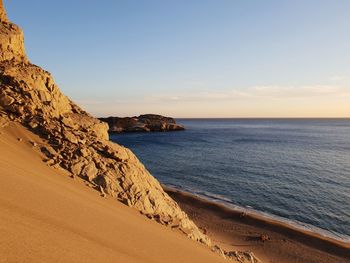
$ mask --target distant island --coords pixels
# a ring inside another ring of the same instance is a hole
[[[109,132],[112,133],[135,132],[157,132],[176,131],[180,131],[185,129],[185,127],[181,125],[177,124],[174,118],[153,114],[146,114],[135,117],[118,117],[98,118],[102,121],[108,123],[109,127]]]

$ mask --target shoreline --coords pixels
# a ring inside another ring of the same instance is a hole
[[[315,226],[300,222],[291,220],[278,216],[264,212],[256,210],[253,208],[236,205],[227,200],[227,201],[221,197],[211,197],[210,195],[202,194],[199,192],[193,192],[185,190],[180,189],[174,186],[168,186],[162,185],[165,191],[182,193],[182,194],[191,196],[195,199],[198,199],[211,204],[215,206],[216,205],[237,213],[241,214],[243,213],[249,216],[269,222],[278,223],[289,227],[296,230],[303,231],[328,239],[350,246],[350,238],[349,236],[348,241],[340,236],[338,236],[327,230]]]
[[[285,222],[250,211],[248,212],[243,212],[220,203],[206,199],[191,193],[167,186],[163,186],[165,191],[188,213],[190,217],[193,215],[191,219],[201,227],[206,224],[207,228],[217,229],[213,224],[227,224],[226,228],[238,225],[240,229],[249,228],[253,228],[263,233],[268,231],[270,235],[278,235],[285,243],[287,239],[304,246],[338,257],[350,259],[350,243],[322,235],[322,234],[305,229],[300,228],[292,224]],[[220,241],[219,235],[230,237],[234,232],[229,235],[222,228],[213,236]],[[212,225],[205,222],[208,217],[212,217]],[[196,220],[196,217],[201,218]]]

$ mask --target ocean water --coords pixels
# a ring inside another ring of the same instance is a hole
[[[187,130],[182,132],[113,134],[110,139],[132,149],[153,175],[163,184],[191,192],[206,198],[242,209],[252,210],[306,228],[350,242],[350,119],[179,119],[178,123],[185,125]]]

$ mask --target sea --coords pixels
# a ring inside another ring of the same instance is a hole
[[[221,203],[236,209],[253,212],[331,237],[350,243],[350,119],[178,119],[177,123],[184,125],[187,130],[176,132],[111,134],[110,139],[131,149],[144,164],[149,171],[164,185],[189,192],[215,202]]]

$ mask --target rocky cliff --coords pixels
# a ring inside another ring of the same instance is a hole
[[[102,196],[110,196],[131,207],[135,208],[148,217],[162,224],[181,231],[191,238],[210,246],[210,240],[197,227],[171,198],[166,194],[157,180],[151,175],[130,150],[109,141],[107,124],[94,118],[61,93],[50,73],[29,62],[25,53],[23,33],[19,27],[8,21],[3,5],[2,0],[0,2],[0,127],[11,121],[20,123],[32,132],[43,138],[47,143],[39,149],[47,156],[45,160],[48,165],[58,169],[64,169],[70,172],[72,178],[79,177],[85,180],[92,187],[101,192]]]
[[[179,207],[163,190],[159,183],[145,168],[131,151],[121,146],[108,141],[108,125],[94,118],[79,107],[63,94],[55,83],[50,73],[29,62],[25,54],[23,33],[19,27],[8,21],[3,5],[2,0],[0,0],[0,50],[0,118],[18,122],[25,126],[35,133],[47,140],[48,145],[41,149],[47,157],[47,163],[52,166],[70,171],[73,177],[80,177],[86,180],[104,195],[109,195],[129,206],[134,207],[147,216],[161,223],[178,229],[185,233],[191,238],[209,245],[209,240],[195,225]]]
[[[159,132],[172,131],[176,131],[185,130],[184,126],[180,125],[176,123],[175,119],[154,114],[146,114],[136,117],[126,117],[124,118],[116,117],[100,118],[101,121],[108,123],[109,127],[109,132],[117,133],[130,132]]]
[[[8,22],[7,16],[5,10],[4,6],[2,1],[0,1],[0,21]]]

